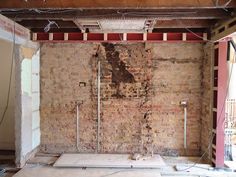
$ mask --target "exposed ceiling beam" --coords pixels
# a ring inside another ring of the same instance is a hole
[[[156,20],[156,25],[155,23],[154,28],[208,28],[215,24],[216,21],[214,20]],[[49,22],[46,20],[23,20],[18,23],[25,27],[29,29],[44,28]],[[67,28],[78,28],[73,21],[69,21],[57,20],[55,21],[59,27],[60,28],[66,29]],[[51,28],[59,28],[55,25],[52,25]]]
[[[55,0],[9,0],[1,0],[0,7],[1,8],[120,8],[118,9],[125,8],[140,8],[138,9],[147,8],[151,8],[155,9],[162,8],[171,8],[169,7],[178,8],[216,8],[223,7],[227,5],[229,7],[236,7],[236,1],[234,0],[231,1],[227,0],[217,0],[219,1],[211,0],[141,0],[104,0],[76,0],[78,1],[72,0],[61,1]]]
[[[151,10],[144,10],[130,9],[124,10],[108,9],[100,10],[102,9],[86,10],[56,10],[27,10],[22,10],[14,11],[10,10],[0,12],[4,15],[15,20],[24,20],[36,19],[40,20],[47,19],[64,19],[87,18],[142,18],[147,18],[170,19],[222,19],[231,18],[233,9],[228,9],[227,11],[222,9],[191,9],[193,10],[185,9],[173,9]]]
[[[208,28],[216,23],[216,20],[187,20],[183,19],[185,20],[157,20],[155,26],[154,24],[154,28]]]

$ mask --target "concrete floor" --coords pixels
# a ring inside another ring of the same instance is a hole
[[[160,169],[128,169],[96,168],[88,168],[84,169],[80,168],[56,168],[49,164],[45,157],[37,157],[37,160],[30,160],[34,162],[28,164],[21,170],[13,176],[14,177],[73,177],[108,177],[106,176],[113,177],[186,177],[184,176],[191,177],[236,177],[236,173],[230,172],[209,170],[210,165],[206,164],[198,164],[197,166],[186,171],[176,171],[175,165],[178,165],[180,169],[188,167],[192,165],[193,163],[198,161],[198,157],[168,157],[164,156],[163,159],[167,165]],[[12,174],[8,174],[3,177],[12,177],[12,176]],[[52,159],[47,157],[46,157],[51,163]]]

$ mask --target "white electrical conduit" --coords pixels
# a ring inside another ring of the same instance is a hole
[[[97,75],[98,73],[97,80],[97,88],[98,86],[97,93],[97,153],[101,152],[100,151],[100,70],[101,70],[100,66],[100,62],[98,59],[98,71]]]
[[[187,106],[184,106],[184,148],[187,149]]]
[[[187,149],[187,101],[185,100],[181,101],[180,100],[180,105],[183,106],[184,110],[184,148]]]
[[[79,103],[77,103],[76,110],[77,117],[76,122],[76,146],[78,153],[79,151]]]

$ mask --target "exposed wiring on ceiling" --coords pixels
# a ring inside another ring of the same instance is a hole
[[[227,2],[222,5],[219,5],[219,0],[213,0],[213,2],[215,6],[215,7],[220,8],[224,8],[228,6],[232,1],[233,0],[228,0]]]
[[[193,164],[190,166],[186,168],[178,170],[179,171],[185,171],[190,169],[194,167],[199,163],[201,162],[201,161],[210,149],[212,145],[214,139],[216,135],[216,133],[212,133],[210,138],[209,143],[207,148],[198,160],[198,161]],[[233,68],[234,65],[232,65],[230,72],[228,81],[225,95],[224,100],[226,100],[228,95],[229,89],[230,84],[232,76]],[[216,129],[218,128],[218,124],[219,124],[222,118],[222,116],[225,106],[226,101],[224,101],[224,105],[223,103],[219,116],[217,118],[217,125]],[[236,58],[236,51],[234,51],[234,58]]]
[[[62,9],[64,10],[58,9],[48,9],[44,10],[33,8],[31,9],[29,9],[29,11],[33,11],[37,13],[52,13],[50,14],[60,13],[73,12],[77,12],[75,11],[80,10],[83,11],[80,9]]]
[[[215,7],[220,8],[221,8],[226,11],[228,12],[228,9],[226,9],[228,5],[232,2],[232,0],[228,0],[225,4],[221,5],[219,5],[219,0],[215,0]]]
[[[207,41],[211,43],[215,43],[216,42],[208,39],[205,39],[205,38],[199,35],[188,28],[183,28],[185,29],[189,32],[191,33],[200,39],[204,39],[202,40]]]
[[[44,27],[44,32],[49,32],[51,28],[52,25],[56,25],[57,28],[60,28],[58,24],[54,21],[52,21],[48,20],[48,24]]]
[[[223,5],[225,7],[226,7],[230,4],[232,0],[230,0]]]
[[[13,43],[12,52],[11,60],[10,73],[8,86],[7,97],[6,105],[0,120],[0,126],[1,126],[5,118],[7,110],[9,106],[10,98],[11,85],[12,79],[13,69],[15,54],[15,42],[16,38],[15,29],[15,23],[17,22],[13,21],[13,40],[12,45]]]

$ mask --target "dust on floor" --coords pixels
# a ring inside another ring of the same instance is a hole
[[[52,158],[41,156],[35,158],[38,160],[32,159],[28,163],[35,162],[31,164],[28,164],[21,170],[12,177],[16,177],[59,177],[75,177],[73,176],[82,177],[124,177],[122,176],[129,177],[186,177],[184,176],[193,177],[236,177],[236,173],[233,172],[217,171],[211,168],[209,164],[199,164],[187,170],[180,170],[185,169],[191,166],[196,162],[198,162],[199,157],[162,157],[167,165],[159,169],[130,169],[108,168],[56,168],[51,165]],[[176,164],[178,169],[181,171],[176,171]],[[55,162],[56,160],[55,156],[54,158]],[[9,175],[4,177],[10,177]]]

